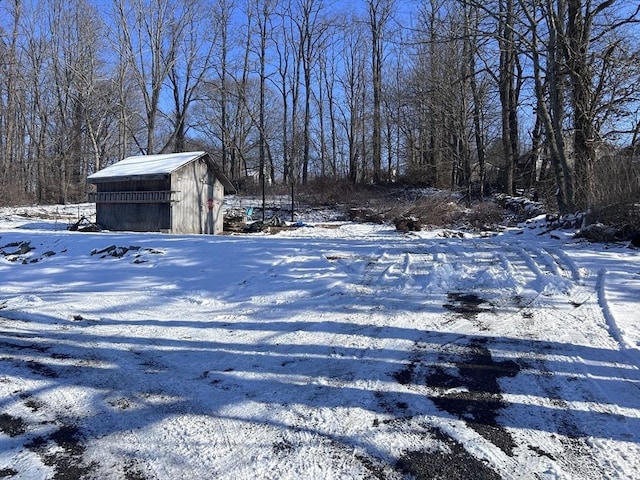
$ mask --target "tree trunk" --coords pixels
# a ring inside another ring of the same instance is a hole
[[[500,0],[499,34],[500,54],[499,81],[499,89],[501,105],[502,142],[504,162],[503,179],[503,192],[509,195],[513,195],[514,181],[514,168],[519,155],[518,148],[518,134],[517,111],[518,104],[516,86],[516,49],[514,39],[514,0]]]

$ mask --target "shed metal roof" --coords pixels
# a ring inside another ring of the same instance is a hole
[[[104,183],[114,180],[137,180],[157,178],[162,178],[196,159],[202,158],[210,165],[219,181],[223,184],[226,193],[236,193],[236,189],[224,174],[219,166],[213,161],[208,153],[204,151],[134,156],[128,157],[93,174],[87,177],[87,181],[93,184]]]
[[[194,152],[189,152],[165,154],[130,156],[95,173],[87,177],[90,182],[95,180],[99,181],[103,179],[111,178],[152,176],[156,175],[169,174],[190,162],[206,154],[203,150]]]

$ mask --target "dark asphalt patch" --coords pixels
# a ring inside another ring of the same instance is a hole
[[[486,339],[476,339],[471,342],[462,354],[457,354],[450,358],[445,358],[432,368],[426,379],[427,385],[436,389],[437,394],[431,396],[431,399],[437,407],[465,421],[469,427],[511,456],[516,445],[508,431],[498,424],[497,419],[501,409],[505,407],[498,381],[501,377],[513,377],[519,373],[520,367],[517,363],[510,360],[495,362],[486,346]],[[439,365],[445,363],[453,364],[455,368],[445,368]]]
[[[434,429],[431,434],[443,444],[443,449],[438,451],[413,451],[405,453],[396,463],[396,468],[402,472],[410,475],[417,480],[445,479],[450,480],[501,480],[502,477],[483,461],[473,456],[465,450],[464,446],[438,429]]]
[[[511,435],[497,420],[501,410],[506,406],[499,385],[499,378],[516,376],[522,368],[515,362],[510,360],[498,361],[494,360],[487,346],[488,340],[476,338],[449,351],[441,351],[435,360],[430,359],[430,365],[424,365],[422,356],[418,355],[401,370],[394,373],[395,380],[402,385],[427,385],[433,393],[428,396],[436,407],[464,421],[467,426],[508,455],[512,456],[517,445]],[[502,478],[489,464],[466,451],[463,445],[435,427],[432,434],[442,445],[441,449],[405,452],[395,465],[397,469],[418,479],[468,479],[491,480]]]
[[[444,303],[443,307],[466,318],[474,317],[483,312],[491,311],[492,307],[488,302],[477,295],[472,293],[452,292],[447,294],[448,303]]]

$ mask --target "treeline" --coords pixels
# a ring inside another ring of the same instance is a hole
[[[262,177],[270,184],[303,185],[315,179],[347,180],[355,184],[399,182],[466,191],[472,196],[498,190],[511,195],[516,189],[534,190],[552,200],[562,213],[587,208],[632,209],[640,193],[638,156],[640,121],[640,5],[620,0],[425,0],[415,3],[374,0],[347,2],[311,0],[4,0],[0,5],[0,203],[86,201],[86,176],[128,155],[203,149],[212,152],[229,177],[239,184]]]

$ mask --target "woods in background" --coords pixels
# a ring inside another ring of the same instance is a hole
[[[270,184],[303,185],[315,179],[345,180],[355,184],[400,182],[468,192],[469,197],[496,191],[536,190],[564,213],[587,208],[631,213],[640,199],[640,37],[640,6],[620,0],[583,1],[575,0],[427,0],[412,3],[377,0],[341,3],[318,0],[83,0],[5,0],[0,5],[0,203],[62,203],[87,201],[86,176],[128,155],[191,150],[208,150],[235,183],[264,180]]]

